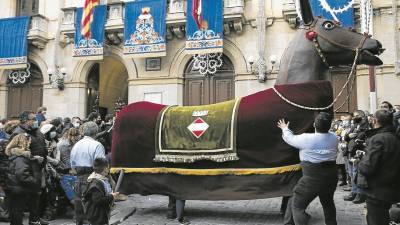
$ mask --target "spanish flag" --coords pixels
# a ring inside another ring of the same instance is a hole
[[[93,15],[94,7],[98,5],[99,4],[99,0],[85,0],[85,4],[84,4],[82,17],[81,28],[81,33],[84,38],[88,39],[92,36],[91,35],[90,27],[93,20]]]
[[[202,0],[193,0],[192,5],[192,16],[199,30],[201,29],[202,21]]]

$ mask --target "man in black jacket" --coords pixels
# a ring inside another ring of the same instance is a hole
[[[36,180],[37,183],[41,184],[43,174],[42,171],[46,162],[47,151],[45,139],[43,135],[39,130],[38,122],[35,115],[33,111],[25,111],[20,114],[20,125],[16,128],[11,136],[10,140],[15,136],[19,134],[26,134],[30,137],[31,141],[29,149],[34,160],[31,165],[33,172],[33,176]],[[30,215],[29,220],[29,225],[47,225],[48,223],[40,218],[39,206],[40,202],[41,190],[41,185],[31,190],[30,201],[28,202],[29,206]]]
[[[375,113],[373,121],[374,129],[366,131],[367,141],[366,153],[359,163],[359,172],[366,178],[367,186],[363,191],[367,196],[367,219],[368,225],[385,225],[389,224],[389,209],[392,203],[400,202],[400,178],[400,167],[399,163],[400,159],[400,140],[395,136],[392,122],[393,118],[392,113],[386,110],[379,110]]]

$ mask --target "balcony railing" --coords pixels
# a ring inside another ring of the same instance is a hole
[[[289,24],[292,28],[295,28],[296,24],[297,13],[296,11],[295,0],[284,0],[283,2],[283,6],[282,13],[284,18]]]
[[[45,47],[46,43],[49,41],[48,32],[48,19],[42,15],[39,14],[37,15],[32,16],[31,21],[30,28],[28,34],[28,39],[29,43],[41,49]]]
[[[185,34],[186,14],[186,0],[169,0],[168,4],[166,20],[167,26],[167,39],[178,38],[184,38]],[[124,19],[124,2],[120,1],[112,1],[112,3],[108,3],[108,13],[105,27],[107,40],[117,45],[120,44],[123,39]],[[233,30],[237,33],[241,33],[244,20],[244,10],[245,4],[244,0],[224,0],[224,34],[229,35]],[[63,15],[61,27],[61,43],[67,44],[71,42],[76,28],[74,27],[76,7],[70,7],[62,9],[64,13]]]

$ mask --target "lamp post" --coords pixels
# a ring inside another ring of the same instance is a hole
[[[265,64],[264,62],[265,68],[264,66],[260,72],[259,67],[259,61],[258,59],[256,63],[253,56],[249,56],[249,58],[247,59],[249,66],[249,72],[254,75],[257,76],[258,80],[260,83],[265,82],[267,77],[272,73],[275,63],[276,65],[277,60],[277,56],[275,55],[271,55],[270,58],[271,68],[269,69],[267,69]],[[261,76],[260,74],[261,72]]]
[[[52,86],[57,88],[60,90],[64,90],[64,81],[66,74],[67,70],[65,67],[61,67],[61,69],[58,65],[55,69],[49,68],[47,71],[47,73],[49,77],[49,82]]]

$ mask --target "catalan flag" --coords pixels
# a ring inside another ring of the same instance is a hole
[[[91,29],[90,31],[91,24],[93,20],[93,8],[99,4],[99,0],[85,0],[85,3],[83,9],[82,16],[81,29],[81,33],[84,38],[89,39],[91,36]]]

